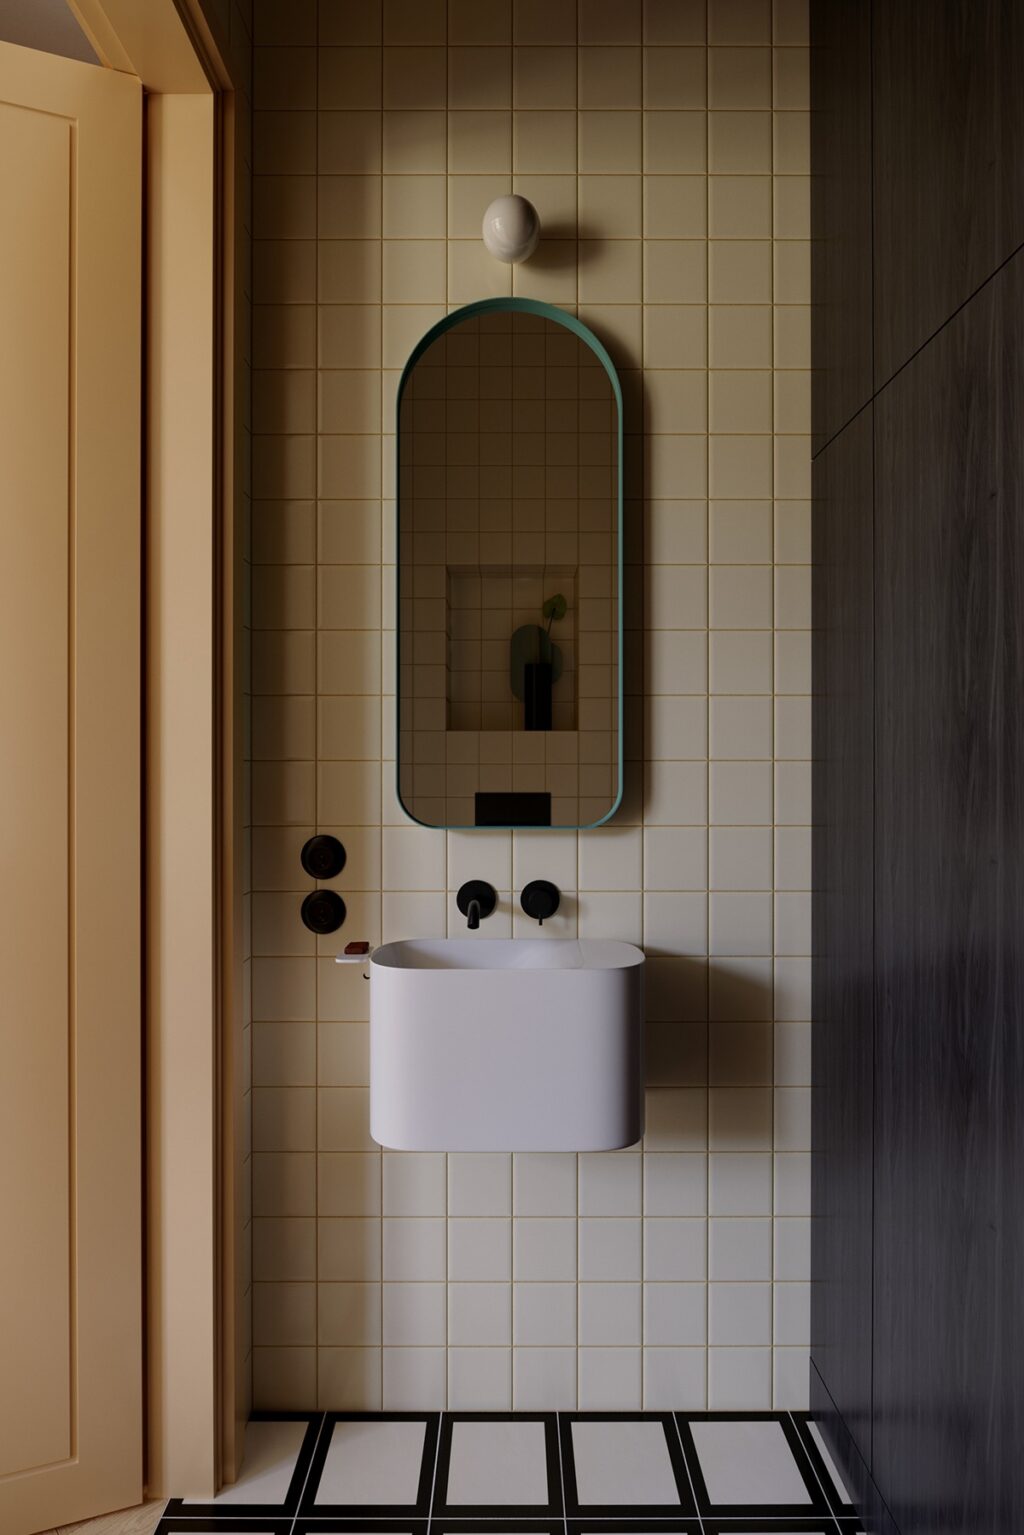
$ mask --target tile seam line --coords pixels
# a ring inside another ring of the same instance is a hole
[[[639,659],[641,720],[640,727],[640,824],[639,828],[640,908],[642,948],[647,953],[646,836],[646,805],[643,786],[646,782],[647,648],[641,630]],[[645,1147],[643,1136],[640,1143],[640,1403],[642,1409],[647,1403],[648,1379],[646,1286],[648,1282],[647,1243],[645,1237],[647,1216]],[[641,137],[640,162],[641,236],[646,225],[647,205],[647,136],[643,113],[648,91],[648,56],[645,45],[640,56]],[[646,327],[643,320],[647,291],[646,268],[641,247],[640,290],[640,328],[641,442],[646,438],[649,418],[643,381],[646,369]],[[642,449],[640,471],[641,498],[639,540],[642,571],[646,572],[648,555],[646,526],[649,483],[646,450]],[[645,44],[644,10],[640,9],[640,41]],[[622,568],[620,581],[621,597],[625,597],[625,572]],[[625,677],[619,679],[620,695],[625,699]],[[619,518],[625,519],[625,497]],[[646,1096],[644,1111],[646,1136]],[[621,774],[625,777],[624,760]],[[565,1507],[563,1487],[563,1513]]]
[[[688,1459],[679,1426],[679,1418],[686,1415],[673,1411],[671,1415],[673,1427],[687,1477],[688,1484],[699,1528],[703,1535],[704,1524],[696,1494]]]
[[[318,834],[320,829],[319,751],[321,714],[320,697],[320,608],[319,593],[320,493],[319,438],[321,391],[320,375],[319,274],[319,185],[320,163],[318,116],[320,107],[319,66],[320,0],[314,0],[315,45],[313,95],[315,109],[313,155],[315,180],[313,216],[314,252],[314,398],[316,414],[313,423],[317,433],[314,445],[314,507],[313,550],[316,562],[313,583],[314,706],[313,711],[313,795],[314,827]],[[315,1022],[313,1032],[315,1082],[313,1104],[314,1189],[313,1268],[314,1277],[313,1294],[313,1378],[314,1402],[320,1403],[319,1287],[320,1283],[319,1226],[320,1194],[320,1125],[319,1121],[320,1045],[320,969],[319,944],[314,936],[313,951],[314,1003]]]
[[[839,1517],[832,1508],[827,1489],[811,1457],[806,1455],[808,1465],[816,1483],[821,1491],[829,1510],[829,1516],[833,1524],[838,1531],[842,1531],[844,1527],[839,1522]],[[791,1421],[799,1439],[800,1437],[798,1424],[794,1412],[790,1410],[785,1414]]]
[[[443,1426],[444,1412],[440,1410],[437,1414],[438,1426],[437,1439],[435,1445],[434,1462],[426,1524],[426,1533],[430,1535],[431,1526],[434,1515],[434,1507],[436,1492],[441,1439]]]
[[[559,1480],[562,1504],[562,1514],[560,1522],[564,1531],[564,1535],[568,1535],[568,1519],[564,1461],[562,1451],[562,1443],[561,1428],[562,1412],[555,1412],[555,1434],[559,1463]]]
[[[775,1290],[777,1281],[776,1240],[775,1160],[777,1152],[778,1003],[776,986],[777,956],[776,906],[777,892],[776,770],[779,757],[777,730],[777,580],[774,568],[776,541],[776,502],[778,482],[778,449],[776,429],[776,394],[775,365],[778,336],[777,331],[775,178],[774,174],[776,134],[774,112],[770,123],[771,191],[769,212],[771,305],[768,320],[770,329],[772,369],[770,412],[772,431],[772,496],[768,513],[770,520],[770,545],[773,561],[769,599],[771,619],[771,701],[768,726],[772,762],[769,783],[770,819],[769,858],[771,874],[771,892],[768,914],[771,954],[771,996],[772,1000],[770,1105],[771,1173],[769,1195],[770,1219],[768,1353],[768,1395],[772,1407],[777,1409]],[[775,55],[773,46],[769,66],[771,73],[770,89],[773,108],[775,93]],[[773,42],[776,5],[773,0],[769,22]]]
[[[711,209],[710,79],[711,67],[710,43],[711,0],[705,0],[705,96],[704,157],[705,197],[705,288],[704,293],[705,371],[705,428],[704,439],[705,519],[705,674],[706,688],[704,709],[706,750],[704,862],[707,888],[705,897],[704,1034],[704,1051],[706,1084],[704,1099],[705,1132],[704,1207],[704,1407],[710,1408],[711,1386],[711,1281],[712,1191],[711,1120],[712,1116],[710,991],[712,936],[712,778],[712,603],[711,518],[712,496],[710,455],[712,410],[711,317],[709,257]],[[686,1463],[677,1421],[673,1416],[676,1433]]]
[[[866,411],[873,406],[901,375],[959,316],[1012,262],[1024,252],[1024,242],[1020,242],[994,269],[908,356],[883,383],[877,386],[850,417],[839,426],[812,456],[812,462],[817,459]]]
[[[384,664],[384,561],[386,533],[384,516],[386,483],[383,464],[386,442],[384,397],[385,365],[385,344],[384,193],[385,185],[384,106],[385,84],[384,16],[382,6],[380,25],[380,107],[374,109],[380,128],[380,167],[375,177],[379,186],[379,225],[377,329],[378,339],[377,389],[380,411],[380,482],[376,586],[380,608],[380,646],[378,654],[378,686],[381,703],[378,743],[379,826],[377,830],[378,882],[376,906],[378,932],[384,942],[384,870],[385,856],[384,791],[386,714]],[[387,1330],[385,1315],[385,1165],[383,1151],[378,1150],[379,1230],[377,1249],[379,1256],[379,1279],[375,1282],[380,1298],[379,1356],[379,1393],[382,1410],[385,1403],[384,1368]],[[398,485],[396,472],[395,491],[395,630],[396,666],[398,641],[397,560]],[[367,999],[367,1033],[369,1028],[369,1003]],[[395,433],[397,442],[398,423],[396,410]],[[447,165],[447,132],[444,158]]]
[[[878,1307],[876,1254],[878,1231],[878,1071],[879,1017],[876,961],[878,952],[878,804],[879,756],[878,657],[879,643],[876,574],[878,570],[878,504],[877,422],[872,399],[868,427],[870,434],[871,560],[870,666],[871,672],[871,917],[870,1072],[871,1092],[870,1115],[870,1240],[871,1244],[870,1311],[871,1344],[868,1365],[870,1415],[866,1438],[872,1477],[875,1458],[876,1362],[875,1342]],[[873,4],[868,13],[868,67],[870,170],[870,266],[871,322],[870,348],[872,380],[876,364],[876,342],[874,324],[876,293],[876,236],[875,133],[876,113],[875,90],[875,12]]]
[[[325,1431],[326,1419],[326,1412],[319,1412],[319,1426],[314,1441],[313,1450],[300,1491],[295,1512],[290,1521],[289,1530],[289,1535],[295,1535],[296,1528],[300,1513],[309,1483],[321,1438]]]

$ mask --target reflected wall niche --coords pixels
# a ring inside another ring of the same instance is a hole
[[[401,377],[398,402],[398,789],[403,806],[414,819],[427,826],[595,826],[613,816],[622,794],[622,394],[615,368],[600,341],[571,314],[532,300],[501,299],[472,304],[444,318],[420,341]]]

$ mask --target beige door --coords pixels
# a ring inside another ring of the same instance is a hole
[[[0,1532],[20,1535],[141,1500],[140,792],[140,374],[141,86],[133,76],[0,44]]]

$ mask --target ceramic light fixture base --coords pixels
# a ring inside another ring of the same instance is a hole
[[[534,252],[540,239],[540,221],[535,207],[524,197],[515,194],[499,196],[489,204],[483,216],[482,235],[485,246],[492,256],[507,264],[516,264],[526,261]]]

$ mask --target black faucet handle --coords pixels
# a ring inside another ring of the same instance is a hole
[[[463,916],[467,917],[471,930],[475,930],[479,925],[479,921],[488,917],[493,913],[497,903],[497,897],[494,887],[485,881],[471,880],[464,883],[457,892],[457,908]],[[471,906],[476,906],[476,913],[471,913]],[[473,920],[474,914],[478,920]]]
[[[560,892],[554,884],[545,880],[537,880],[527,883],[521,894],[521,906],[525,913],[542,925],[545,919],[552,917],[558,909],[560,902]]]

